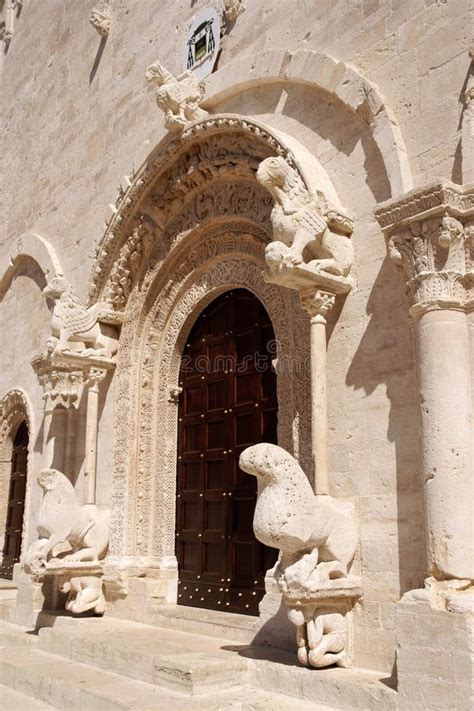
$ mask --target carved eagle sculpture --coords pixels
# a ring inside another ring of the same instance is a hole
[[[281,574],[280,586],[305,587],[336,577],[346,577],[355,553],[357,544],[357,530],[353,505],[338,501],[328,496],[316,496],[304,472],[293,456],[274,444],[262,443],[248,448],[242,452],[239,463],[242,470],[257,477],[258,483],[258,495],[253,522],[255,537],[264,544],[281,550],[282,556],[276,575]]]

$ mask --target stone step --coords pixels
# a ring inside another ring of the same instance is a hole
[[[0,648],[4,648],[15,649],[23,647],[27,647],[36,646],[38,642],[38,637],[36,633],[26,628],[0,620]]]
[[[3,578],[0,578],[0,601],[9,600],[15,600],[17,593],[17,585],[11,580]]]
[[[209,636],[249,644],[253,641],[257,631],[258,618],[250,616],[178,605],[156,605],[151,608],[151,619],[149,624],[154,624],[163,628],[194,634]]]
[[[54,711],[54,707],[47,703],[26,696],[3,685],[0,685],[0,705],[3,711]]]
[[[0,651],[0,684],[0,696],[2,711],[48,711],[52,709],[75,711],[330,711],[331,709],[318,704],[298,701],[280,694],[257,691],[243,685],[229,689],[224,680],[220,689],[209,695],[189,696],[140,681],[129,679],[108,671],[42,651],[36,648],[24,649],[4,649]],[[4,699],[1,689],[6,689]]]
[[[208,694],[223,688],[229,689],[243,685],[247,669],[247,663],[245,659],[226,647],[226,641],[110,618],[96,618],[74,619],[70,617],[61,616],[56,618],[54,626],[42,628],[39,632],[39,648],[44,652],[55,654],[82,663],[174,691],[191,694]]]

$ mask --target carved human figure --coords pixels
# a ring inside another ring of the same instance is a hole
[[[298,659],[302,665],[310,665],[316,668],[320,668],[335,664],[339,666],[347,666],[348,633],[346,620],[343,614],[336,612],[329,612],[323,609],[318,610],[313,606],[307,606],[302,608],[290,608],[288,612],[288,618],[297,628]]]
[[[281,269],[305,263],[315,271],[345,277],[349,273],[353,260],[353,245],[347,236],[334,234],[329,230],[319,201],[308,193],[295,169],[281,156],[268,158],[261,162],[257,172],[257,180],[273,195],[274,203],[271,218],[275,240],[268,245],[265,252],[266,261],[270,271],[277,271]]]
[[[240,468],[258,478],[258,492],[253,524],[256,537],[264,544],[281,550],[281,557],[276,570],[276,576],[282,591],[301,589],[309,591],[332,579],[346,577],[356,551],[357,541],[357,532],[354,508],[351,504],[340,502],[328,496],[315,496],[307,477],[294,457],[275,444],[261,443],[248,448],[241,453]]]
[[[39,474],[37,480],[44,493],[39,511],[37,528],[39,537],[30,547],[25,558],[25,570],[36,575],[44,573],[51,561],[60,562],[66,567],[69,563],[72,567],[79,562],[97,563],[105,557],[108,548],[109,530],[109,512],[100,510],[94,505],[80,505],[73,486],[64,474],[54,469],[44,469]]]
[[[55,352],[62,352],[66,350],[79,351],[88,346],[95,351],[94,355],[111,357],[117,352],[118,346],[117,332],[114,327],[120,323],[116,314],[108,303],[99,302],[87,308],[83,305],[66,280],[62,277],[55,277],[48,282],[42,293],[54,300],[54,304],[51,325]]]
[[[165,126],[168,130],[177,132],[181,131],[190,123],[201,119],[208,115],[206,111],[199,107],[204,98],[204,82],[199,82],[192,72],[187,71],[177,78],[168,71],[157,61],[148,67],[145,74],[147,81],[157,85],[156,98],[157,107],[165,113]]]
[[[105,611],[106,604],[102,589],[102,579],[98,576],[81,576],[72,578],[61,586],[61,592],[69,594],[65,606],[66,609],[76,615],[93,610],[95,614],[102,615]]]

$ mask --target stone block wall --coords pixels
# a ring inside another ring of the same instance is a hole
[[[353,291],[330,316],[328,354],[331,494],[356,501],[361,543],[356,564],[362,573],[364,595],[355,615],[357,664],[391,672],[395,653],[395,604],[406,590],[421,586],[426,571],[419,455],[417,387],[414,365],[414,349],[403,286],[388,261],[383,236],[372,215],[375,205],[391,196],[389,177],[380,149],[364,117],[349,110],[335,94],[296,80],[279,79],[240,89],[215,101],[208,95],[208,110],[250,114],[297,138],[319,159],[332,180],[342,202],[355,218],[354,243],[356,255]],[[194,13],[208,1],[157,3],[152,0],[114,0],[110,36],[103,41],[88,22],[93,1],[25,0],[8,52],[3,56],[1,72],[0,153],[4,158],[0,184],[0,259],[7,258],[12,242],[27,229],[39,233],[54,246],[66,274],[79,295],[86,300],[92,261],[103,232],[107,205],[114,202],[121,177],[139,166],[165,134],[163,120],[144,77],[146,67],[158,58],[172,73],[179,74],[184,33]],[[241,64],[243,82],[254,65],[256,53],[267,52],[267,76],[274,76],[298,49],[308,49],[345,61],[377,85],[402,133],[415,186],[441,177],[461,182],[460,120],[463,108],[461,94],[469,67],[469,0],[287,0],[247,0],[247,8],[225,39],[217,70],[208,84],[218,86],[218,72]],[[3,344],[0,395],[21,384],[33,401],[37,422],[41,424],[42,394],[29,362],[45,341],[51,316],[32,274],[18,276],[0,305]],[[108,504],[113,465],[114,389],[112,382],[100,417],[98,477],[99,503]],[[40,425],[36,434],[34,470],[42,466],[48,451]],[[83,464],[81,433],[76,443],[74,475],[80,488]]]

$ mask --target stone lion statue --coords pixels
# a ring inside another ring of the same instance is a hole
[[[39,473],[37,480],[44,493],[39,511],[37,528],[39,537],[30,547],[25,558],[25,571],[37,575],[44,573],[52,561],[63,563],[66,568],[69,563],[72,567],[79,562],[87,562],[96,563],[103,559],[107,552],[109,536],[109,513],[98,509],[95,505],[80,505],[73,486],[64,474],[54,469],[44,469]]]
[[[354,505],[338,501],[328,496],[315,496],[305,474],[294,457],[277,445],[262,443],[250,447],[243,451],[240,457],[240,466],[242,470],[257,477],[258,483],[258,492],[253,524],[256,538],[266,545],[279,549],[282,555],[275,571],[275,576],[283,593],[299,590],[310,593],[329,580],[346,576],[355,554],[358,541]]]
[[[197,79],[191,72],[187,71],[177,78],[168,71],[158,61],[148,67],[145,76],[148,81],[157,85],[156,98],[157,107],[165,113],[165,127],[169,130],[175,132],[181,131],[190,123],[203,118],[209,114],[199,107],[204,98],[204,84]]]
[[[257,181],[271,193],[274,200],[271,218],[275,240],[266,246],[265,257],[270,271],[277,272],[284,268],[305,263],[316,271],[342,277],[347,277],[353,262],[354,255],[352,243],[347,236],[335,234],[329,230],[318,199],[310,195],[294,168],[282,156],[268,158],[260,163],[257,173]]]
[[[82,303],[64,277],[53,277],[42,291],[46,296],[54,300],[54,304],[51,325],[55,352],[60,352],[66,350],[79,350],[81,346],[88,346],[94,350],[94,354],[111,357],[118,351],[118,344],[117,333],[114,327],[120,323],[116,314],[109,304],[99,302],[87,308]]]

